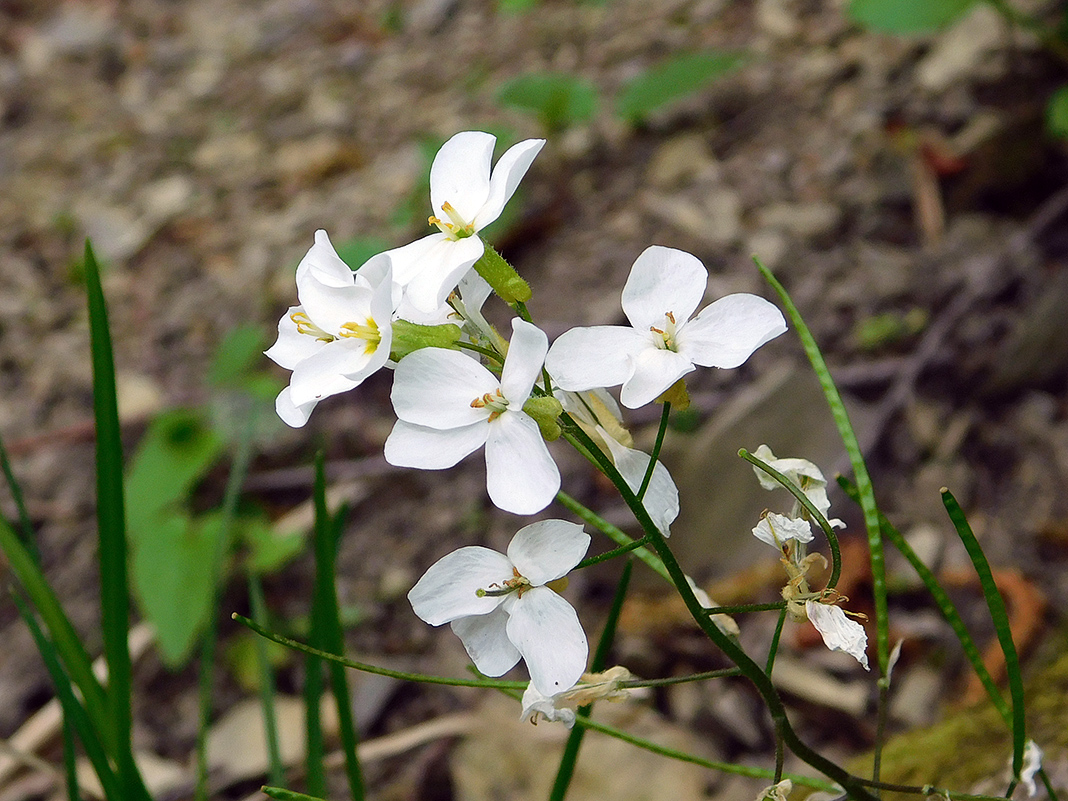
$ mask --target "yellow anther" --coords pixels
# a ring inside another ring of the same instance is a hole
[[[337,337],[327,332],[311,321],[307,314],[303,311],[291,313],[290,318],[296,326],[298,333],[313,336],[319,341],[328,342],[334,341]]]

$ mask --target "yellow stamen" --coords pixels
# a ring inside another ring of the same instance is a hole
[[[312,322],[304,311],[291,313],[290,318],[296,326],[298,333],[313,336],[319,341],[328,342],[334,341],[337,337],[327,332]]]

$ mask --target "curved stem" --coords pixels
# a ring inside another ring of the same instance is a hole
[[[650,460],[645,473],[643,480],[637,493],[637,499],[643,500],[651,480],[658,457],[661,450],[667,427],[671,408],[670,402],[664,402],[663,408],[656,439],[650,456]]]

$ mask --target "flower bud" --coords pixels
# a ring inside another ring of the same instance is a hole
[[[523,411],[536,421],[538,425],[543,438],[548,441],[553,441],[559,438],[562,432],[558,419],[563,410],[561,403],[555,397],[545,396],[541,397],[530,397],[523,406]]]
[[[391,357],[395,362],[422,348],[434,347],[458,350],[457,344],[462,330],[454,324],[422,325],[403,320],[397,320],[392,323],[392,338]]]
[[[532,297],[530,286],[496,250],[487,244],[482,256],[475,262],[474,268],[477,272],[492,288],[497,295],[507,303],[526,302]]]

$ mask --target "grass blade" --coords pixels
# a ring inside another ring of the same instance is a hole
[[[260,680],[260,695],[268,757],[268,779],[273,784],[281,784],[284,780],[284,766],[281,755],[276,713],[274,672],[270,664],[265,641],[257,637],[256,644],[256,655]],[[267,610],[261,581],[258,575],[250,574],[248,578],[248,588],[252,618],[263,625],[267,620]]]
[[[328,515],[325,506],[325,481],[323,455],[320,450],[316,460],[317,514],[314,544],[316,569],[315,584],[315,597],[312,615],[312,639],[325,650],[340,656],[344,652],[343,637],[336,588],[336,556],[337,544],[347,516],[347,508],[342,508],[331,521],[327,516],[325,525],[318,525],[319,503],[319,487],[323,488],[323,514]],[[332,661],[327,664],[338,713],[339,728],[345,760],[347,780],[353,801],[362,801],[365,793],[357,751],[358,737],[345,670],[342,665]]]
[[[1012,711],[984,665],[981,654],[965,625],[962,617],[948,594],[941,585],[934,574],[924,563],[901,534],[884,515],[880,514],[880,524],[883,535],[905,558],[917,573],[960,643],[965,656],[974,670],[992,703],[1011,731],[1012,725]],[[839,477],[838,482],[848,496],[857,501],[857,487],[845,477]]]
[[[590,673],[604,672],[612,645],[632,572],[633,563],[629,558],[625,563],[598,645],[590,665]],[[572,780],[576,763],[585,732],[585,728],[578,726],[572,729],[565,747],[550,796],[550,801],[563,801]],[[578,711],[580,715],[589,716],[592,710],[592,704],[581,707]]]
[[[285,789],[280,787],[264,786],[260,790],[270,798],[279,799],[279,801],[325,801],[325,799]]]
[[[324,745],[320,714],[320,703],[323,690],[323,666],[321,658],[306,652],[304,692],[306,732],[306,764],[307,786],[310,793],[322,796],[326,795],[326,782],[323,762],[324,756]],[[319,559],[321,543],[330,539],[331,525],[326,503],[326,486],[322,450],[316,454],[313,496],[315,512],[314,533],[317,568],[311,618],[310,644],[317,649],[328,651],[323,621]]]
[[[1002,598],[996,586],[987,560],[960,506],[950,491],[943,487],[941,494],[943,503],[977,573],[1005,660],[1012,708],[1013,759],[1012,763],[1013,787],[1020,774],[1026,738],[1025,721],[1024,691],[1018,656],[1012,637],[1008,615]],[[1011,796],[1012,786],[1006,794]]]
[[[108,666],[109,684],[107,693],[116,745],[115,756],[123,789],[129,798],[147,795],[134,762],[131,737],[132,725],[131,697],[132,671],[128,644],[129,610],[121,432],[119,425],[113,353],[106,306],[97,264],[91,245],[87,240],[85,250],[85,277],[87,288],[93,380],[96,440],[97,515],[101,585],[101,621],[105,658]]]
[[[0,437],[0,467],[8,484],[12,498],[16,506],[23,542],[35,562],[39,562],[34,533],[31,521],[29,517],[21,487],[15,476],[11,466],[8,454]]]
[[[21,615],[26,623],[49,673],[63,712],[64,729],[73,728],[81,740],[87,756],[91,762],[107,798],[122,798],[119,781],[112,768],[100,738],[108,729],[100,730],[90,718],[85,709],[74,694],[71,681],[62,667],[56,647],[45,635],[28,605],[16,592],[13,597]],[[68,791],[72,788],[71,772],[68,765]],[[65,764],[67,755],[67,738],[65,733]],[[73,780],[74,786],[72,792],[76,793],[76,775]]]

